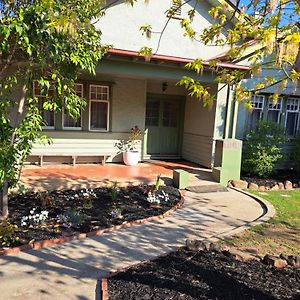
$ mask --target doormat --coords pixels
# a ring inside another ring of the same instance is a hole
[[[228,189],[225,187],[221,185],[217,185],[213,184],[212,185],[196,186],[187,187],[186,190],[191,192],[200,193],[204,193],[221,192],[228,192]]]

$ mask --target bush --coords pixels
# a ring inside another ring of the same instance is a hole
[[[296,170],[299,172],[300,170],[300,133],[298,133],[292,141],[292,147],[293,145],[292,151],[290,157],[293,162],[294,165]]]
[[[9,222],[5,221],[0,221],[0,247],[8,247],[15,244],[19,239],[16,235],[16,232],[18,228],[17,225],[10,224]]]
[[[247,174],[256,176],[261,177],[266,177],[270,175],[274,172],[275,167],[279,160],[283,158],[283,151],[282,146],[286,139],[285,138],[284,129],[276,123],[261,121],[256,128],[250,132],[244,144],[242,159],[242,171]]]

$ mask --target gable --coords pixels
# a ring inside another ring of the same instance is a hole
[[[227,50],[229,47],[215,46],[207,46],[197,41],[193,41],[188,37],[184,36],[180,23],[180,19],[176,18],[171,18],[168,22],[168,18],[165,13],[170,7],[172,1],[150,0],[147,5],[144,0],[140,0],[131,7],[123,2],[111,5],[106,11],[105,16],[98,21],[96,26],[102,31],[102,39],[103,43],[110,44],[117,49],[122,49],[134,51],[138,51],[145,46],[153,49],[153,53],[172,56],[188,58],[200,58],[207,60]],[[195,7],[196,13],[193,22],[193,26],[198,32],[210,26],[214,21],[207,12],[211,7],[210,1],[200,0],[201,1],[193,0],[184,4],[181,9],[182,16],[186,17],[189,11]],[[152,29],[151,39],[149,39],[140,31],[140,27],[144,25],[151,25]]]

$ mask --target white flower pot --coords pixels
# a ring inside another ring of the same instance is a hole
[[[137,151],[132,151],[128,152],[123,152],[123,160],[126,165],[130,166],[134,166],[138,164],[139,160],[139,152]]]

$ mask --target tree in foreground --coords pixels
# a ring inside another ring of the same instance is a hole
[[[101,1],[92,0],[88,1],[80,0],[41,0],[37,1],[23,0],[20,1],[0,1],[0,8],[0,197],[0,215],[5,218],[8,214],[7,195],[7,188],[14,185],[18,179],[21,167],[30,152],[33,143],[37,141],[47,142],[47,138],[42,134],[43,116],[43,111],[59,111],[64,107],[72,117],[77,118],[80,111],[86,102],[75,94],[74,84],[79,73],[84,71],[95,74],[96,65],[106,51],[106,47],[101,44],[101,32],[94,27],[92,21],[102,16],[102,5]],[[40,90],[40,94],[46,97],[42,103],[34,96],[33,85]]]
[[[211,46],[213,52],[213,46],[223,46],[227,53],[218,59],[209,60],[209,67],[216,75],[216,82],[236,86],[236,99],[244,102],[251,111],[251,94],[258,93],[264,89],[272,86],[276,87],[272,100],[276,103],[281,92],[290,82],[295,88],[299,85],[300,77],[300,53],[299,49],[300,39],[300,0],[273,0],[269,1],[245,0],[239,1],[220,1],[221,5],[212,7],[208,12],[215,22],[209,27],[204,29],[195,27],[193,21],[196,11],[196,7],[189,10],[187,17],[181,20],[181,24],[184,34],[196,42]],[[205,105],[209,105],[215,99],[215,95],[211,94],[209,88],[204,86],[201,82],[189,77],[185,77],[179,82],[186,87],[192,96],[196,97],[203,101]],[[240,84],[243,79],[247,78],[251,75],[257,76],[263,68],[280,70],[276,75],[267,76],[251,90],[247,90]],[[230,62],[242,63],[245,59],[251,66],[249,71],[244,71],[220,69],[217,64],[220,59]],[[171,18],[181,6],[190,5],[191,1],[172,1],[175,3],[166,14]],[[202,73],[204,66],[201,57],[186,66],[198,73]],[[151,36],[151,25],[143,25],[140,30],[149,37]],[[150,48],[144,47],[140,53],[148,58],[152,53]],[[250,46],[254,49],[252,53],[248,52]],[[163,38],[164,29],[160,35]]]

